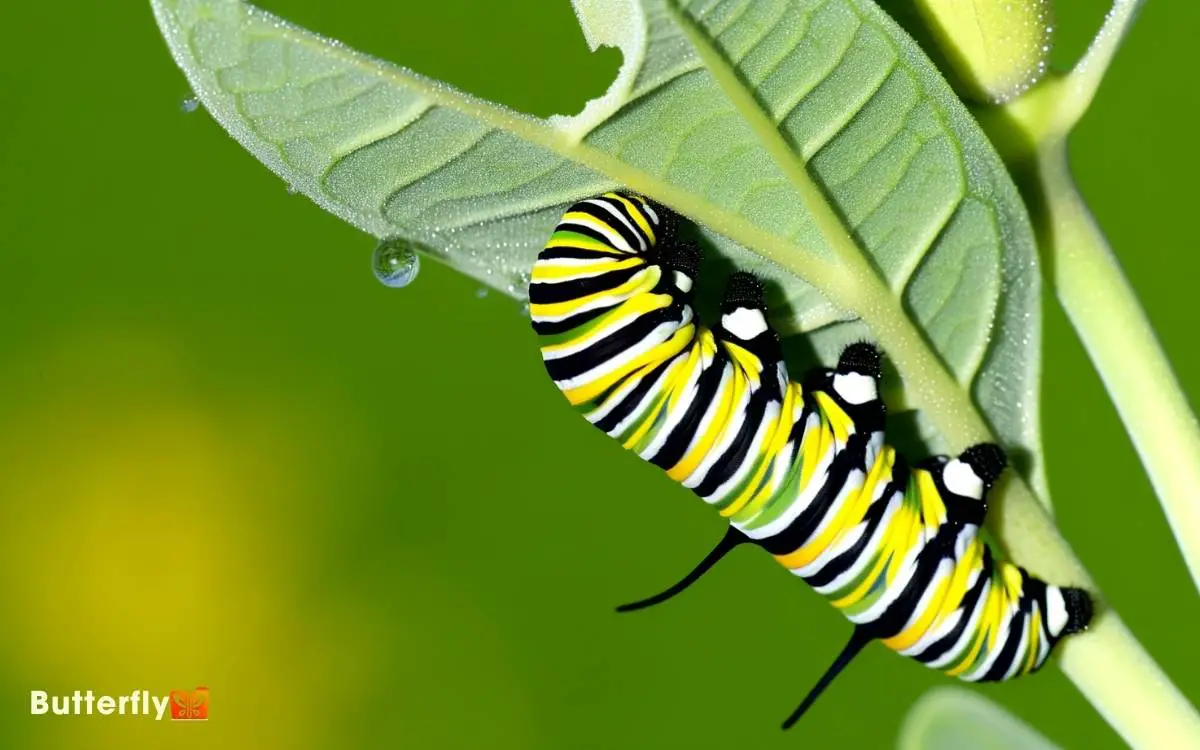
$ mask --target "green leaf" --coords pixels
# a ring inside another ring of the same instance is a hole
[[[1023,750],[1059,750],[1057,746],[1041,735],[1034,729],[995,703],[971,691],[956,687],[941,687],[928,692],[913,705],[905,719],[897,743],[897,750],[1010,750],[1017,747]]]
[[[986,437],[971,399],[1007,448],[1025,454],[1024,473],[1042,490],[1037,409],[1040,334],[1039,279],[1030,222],[1004,167],[977,125],[917,45],[869,0],[576,0],[576,10],[589,45],[619,47],[625,62],[608,92],[573,117],[531,118],[329,41],[236,0],[151,0],[164,37],[206,108],[235,138],[281,177],[326,209],[376,237],[404,236],[466,274],[520,299],[535,255],[563,209],[574,200],[621,185],[657,198],[696,221],[710,249],[708,268],[732,265],[770,280],[773,321],[787,334],[803,333],[816,355],[827,362],[846,341],[869,336],[880,342],[904,377],[907,405],[922,407],[936,450]],[[721,283],[711,272],[701,290]]]

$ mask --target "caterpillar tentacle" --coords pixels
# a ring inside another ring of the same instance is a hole
[[[853,631],[849,640],[831,665],[817,682],[797,708],[788,717],[782,724],[782,729],[786,730],[791,728],[807,711],[829,685],[853,660],[872,640],[866,629],[858,625]]]
[[[693,571],[661,594],[618,608],[627,612],[660,603],[684,591],[737,545],[757,545],[826,598],[855,625],[851,640],[784,726],[789,728],[866,645],[873,640],[951,676],[970,681],[1006,680],[1039,670],[1061,637],[1086,629],[1092,615],[1091,599],[1084,590],[1048,584],[1012,563],[996,559],[980,537],[988,493],[1008,464],[1002,449],[992,444],[973,445],[956,457],[936,456],[911,464],[884,440],[886,409],[879,392],[882,352],[866,341],[847,346],[834,367],[813,369],[797,381],[789,378],[778,335],[767,319],[762,282],[745,271],[731,274],[713,327],[699,325],[692,306],[701,258],[698,246],[679,240],[677,216],[638,195],[609,193],[575,204],[564,215],[534,266],[529,290],[531,316],[548,374],[575,409],[596,426],[691,490],[731,524],[723,539]]]
[[[616,611],[621,613],[641,610],[660,603],[672,598],[687,589],[737,546],[750,542],[751,540],[731,525],[713,550],[685,576],[679,581],[660,593],[639,601],[619,606]]]

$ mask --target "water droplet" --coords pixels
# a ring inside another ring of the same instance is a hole
[[[490,291],[485,287],[479,287],[475,292],[475,297],[478,299],[483,299],[487,297]]]
[[[394,288],[401,288],[411,284],[418,274],[420,265],[420,259],[413,242],[400,238],[395,238],[382,241],[376,246],[372,258],[372,266],[374,274],[379,281],[386,286]]]
[[[181,111],[185,113],[191,113],[196,111],[200,106],[200,102],[198,98],[194,97],[187,97],[181,102],[180,107]]]

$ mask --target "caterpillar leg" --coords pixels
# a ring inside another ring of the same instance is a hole
[[[834,661],[810,691],[799,706],[782,724],[782,729],[788,730],[803,716],[816,700],[833,681],[873,639],[862,626],[856,627],[847,643]]]
[[[731,526],[722,538],[709,554],[686,575],[678,582],[662,592],[651,597],[635,602],[619,606],[616,611],[621,613],[639,610],[661,603],[675,596],[685,590],[698,580],[726,555],[738,546],[752,541],[735,528]]]

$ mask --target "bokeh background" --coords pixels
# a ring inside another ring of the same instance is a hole
[[[180,109],[190,90],[161,43],[147,2],[4,3],[0,16],[0,496],[0,748],[73,748],[676,748],[890,747],[907,706],[945,677],[872,647],[791,734],[777,728],[850,632],[834,611],[761,555],[735,555],[687,597],[657,611],[621,619],[610,607],[660,588],[709,548],[721,524],[688,494],[578,420],[547,380],[519,306],[428,260],[412,287],[387,290],[369,272],[373,240],[314,207],[245,153],[203,112]],[[1150,0],[1072,145],[1076,175],[1142,298],[1188,393],[1200,394],[1194,275],[1200,267],[1193,223],[1200,152],[1194,141],[1200,94],[1192,81],[1200,6],[1188,0]],[[1046,309],[1045,426],[1048,469],[1062,529],[1116,607],[1185,693],[1200,700],[1193,631],[1200,605],[1151,489],[1087,359],[1053,301]],[[566,0],[400,2],[269,0],[265,7],[348,44],[537,115],[574,111],[604,88],[620,62],[616,51],[589,54]],[[1034,679],[983,689],[1066,748],[1118,748],[1121,742],[1053,667]],[[212,689],[211,721],[193,726],[136,717],[30,717],[29,690],[164,693],[201,684]],[[1108,9],[1105,0],[1058,0],[1059,63],[1071,62]]]

